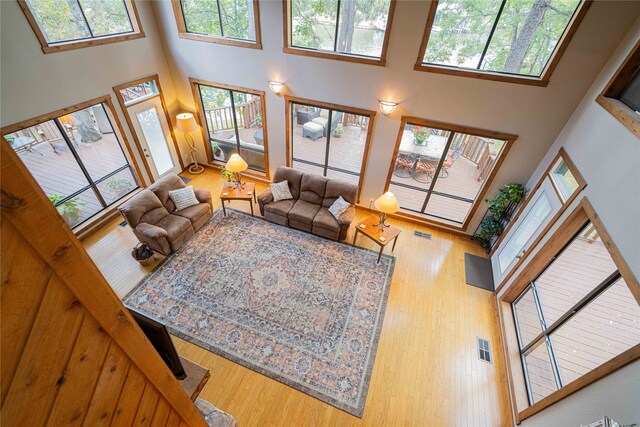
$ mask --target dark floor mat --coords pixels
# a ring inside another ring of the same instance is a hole
[[[465,273],[466,283],[469,285],[481,288],[492,292],[495,290],[492,271],[491,263],[490,259],[485,258],[471,254],[465,253]]]
[[[186,184],[190,182],[191,180],[191,178],[187,178],[187,177],[180,176],[180,177],[183,181]]]

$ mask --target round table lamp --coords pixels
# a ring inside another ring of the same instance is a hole
[[[232,154],[227,162],[225,166],[226,169],[235,174],[235,180],[236,188],[243,188],[243,185],[241,181],[241,177],[240,173],[247,169],[248,165],[244,159],[238,154]]]
[[[181,113],[176,116],[177,130],[185,133],[185,138],[190,147],[191,151],[192,164],[189,168],[189,172],[193,174],[198,174],[203,172],[204,168],[197,163],[195,142],[190,132],[198,131],[198,125],[192,113]]]
[[[378,224],[376,224],[380,229],[384,229],[384,227],[390,226],[386,222],[388,215],[397,212],[399,209],[399,205],[397,200],[395,196],[392,192],[386,192],[374,202],[374,207],[380,211],[380,219]]]

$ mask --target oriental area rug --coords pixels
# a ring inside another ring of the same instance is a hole
[[[173,334],[237,363],[290,386],[358,417],[362,417],[396,258],[384,255],[377,265],[377,253],[274,224],[228,208],[226,218],[219,209],[212,220],[178,251],[171,255],[125,297],[125,305],[165,324]]]

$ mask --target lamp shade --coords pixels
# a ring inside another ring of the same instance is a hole
[[[237,154],[232,154],[226,164],[226,169],[232,172],[237,173],[241,172],[247,169],[248,165],[244,159]]]
[[[379,106],[384,115],[388,115],[394,112],[396,108],[398,104],[399,103],[388,101],[379,100]]]
[[[280,93],[284,87],[284,82],[274,81],[269,81],[268,83],[270,87],[271,90],[276,94],[280,94]]]
[[[181,132],[192,132],[198,130],[198,125],[192,113],[181,113],[176,116],[177,126],[177,130]]]
[[[373,203],[376,209],[382,212],[389,214],[397,212],[399,209],[399,205],[397,200],[395,196],[392,192],[386,192]]]

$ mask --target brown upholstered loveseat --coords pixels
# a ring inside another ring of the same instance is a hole
[[[184,182],[177,174],[168,174],[134,196],[118,208],[139,240],[147,244],[151,249],[166,256],[181,246],[201,227],[212,217],[211,195],[207,190],[194,189],[195,197],[202,203],[177,211],[174,203],[169,196],[169,191],[185,187]]]
[[[293,199],[274,202],[271,190],[267,188],[258,197],[260,211],[264,218],[275,223],[309,232],[324,237],[335,240],[344,240],[355,215],[354,205],[356,201],[357,186],[344,182],[309,173],[304,173],[295,169],[279,166],[274,174],[273,182],[287,181]],[[340,196],[352,205],[337,219],[327,210]]]

